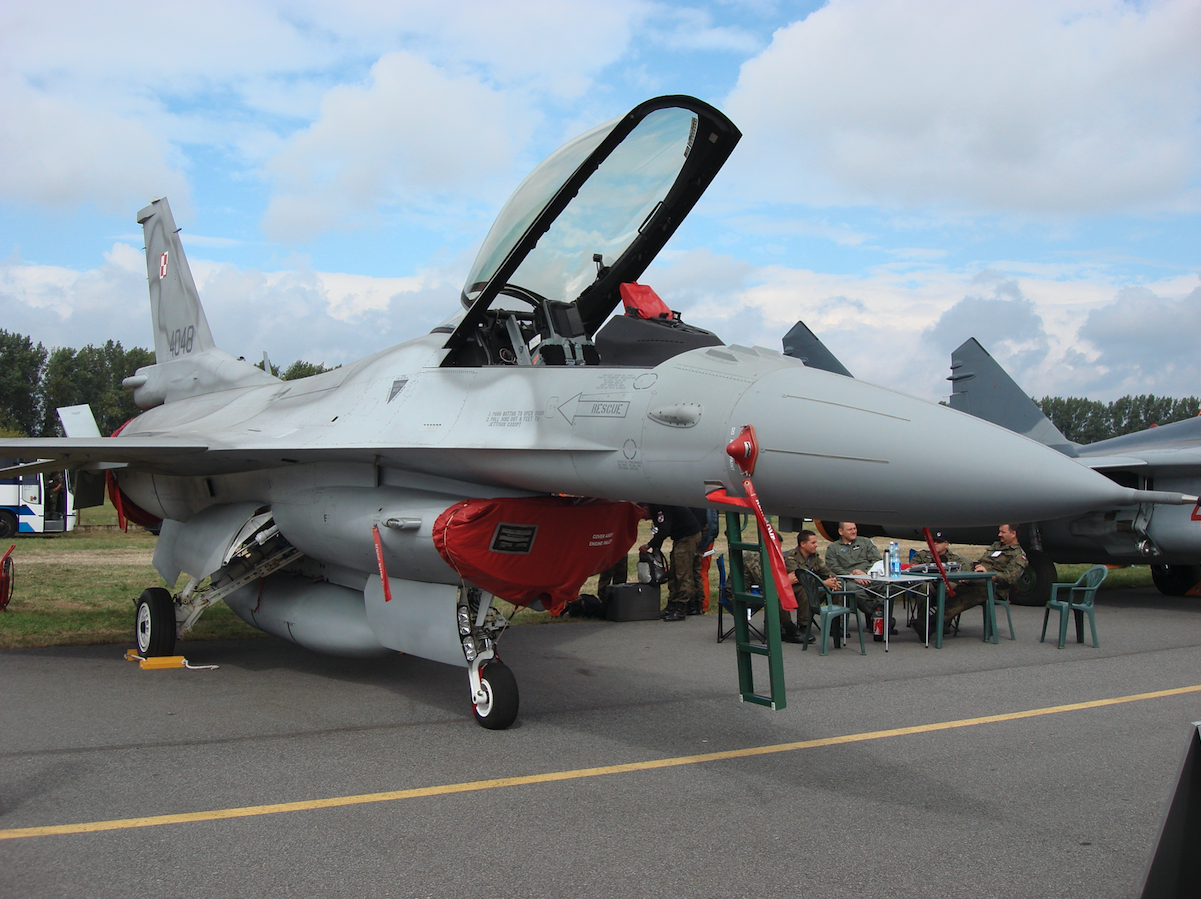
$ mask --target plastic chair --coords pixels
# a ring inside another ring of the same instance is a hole
[[[987,602],[983,607],[985,619],[984,626],[985,632],[984,639],[987,643],[990,636],[994,644],[998,643],[996,612],[996,605],[1004,605],[1007,617],[1010,634],[1009,640],[1016,640],[1011,611],[1011,605],[1008,588],[1004,588],[999,592],[994,590],[991,603]]]
[[[718,631],[717,642],[721,643],[734,633],[735,627],[732,622],[727,629],[723,622],[723,612],[731,616],[736,614],[733,604],[733,587],[727,576],[724,555],[718,555],[716,561],[719,577],[718,608],[717,625]],[[754,625],[748,615],[748,626],[750,633],[762,643],[766,643],[766,638],[762,630]],[[761,611],[763,607],[762,603],[756,604],[752,602],[749,609],[750,617]]]
[[[1083,644],[1083,615],[1088,614],[1094,649],[1099,647],[1095,622],[1094,606],[1096,593],[1108,574],[1108,570],[1103,564],[1090,567],[1075,583],[1056,583],[1052,585],[1051,596],[1046,605],[1044,620],[1040,642],[1044,642],[1050,612],[1054,609],[1059,611],[1060,617],[1058,648],[1063,650],[1066,640],[1068,619],[1070,614],[1074,612],[1075,619],[1077,642]],[[1058,599],[1060,588],[1067,590],[1068,594],[1066,599]]]
[[[819,655],[828,655],[828,645],[832,625],[843,624],[845,633],[845,618],[854,614],[862,655],[866,655],[863,629],[862,614],[855,603],[854,591],[846,590],[831,591],[817,575],[806,569],[797,569],[795,573],[800,581],[805,583],[806,591],[817,590],[816,595],[823,597],[818,613],[820,632]],[[803,650],[807,650],[809,634],[814,623],[812,614],[804,636]],[[840,648],[837,634],[835,634],[836,648]]]

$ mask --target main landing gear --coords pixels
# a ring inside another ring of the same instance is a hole
[[[515,721],[519,707],[519,694],[516,680],[510,669],[501,662],[496,651],[496,642],[509,623],[492,605],[493,596],[473,587],[466,589],[465,600],[458,605],[457,618],[461,645],[468,664],[468,675],[475,719],[483,727],[496,730],[505,729]]]
[[[162,587],[148,588],[135,601],[135,636],[139,654],[144,657],[169,656],[173,654],[176,641],[190,630],[206,609],[246,584],[265,577],[301,557],[301,552],[287,543],[274,525],[270,513],[263,513],[251,519],[243,529],[233,546],[226,554],[225,566],[211,575],[210,586],[198,590],[201,579],[194,577],[176,597]]]

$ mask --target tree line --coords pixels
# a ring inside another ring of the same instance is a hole
[[[80,349],[61,347],[50,350],[25,335],[0,329],[0,436],[62,436],[62,430],[56,412],[57,408],[86,403],[91,407],[101,434],[107,435],[141,412],[134,403],[132,392],[121,387],[122,380],[155,361],[153,351],[138,346],[125,350],[119,342],[109,340],[99,347],[89,344]],[[271,365],[272,373],[287,381],[329,371],[324,365],[299,360],[282,370]]]
[[[1201,410],[1201,401],[1195,396],[1180,398],[1149,395],[1128,395],[1108,403],[1077,397],[1045,397],[1035,402],[1051,422],[1070,440],[1077,443],[1087,444],[1143,430],[1154,425],[1162,425],[1197,416]]]

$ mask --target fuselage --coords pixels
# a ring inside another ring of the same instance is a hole
[[[164,436],[208,444],[209,452],[184,462],[192,474],[126,469],[117,474],[121,487],[137,505],[157,516],[185,521],[209,506],[245,501],[284,508],[317,491],[342,488],[363,492],[364,508],[379,520],[404,515],[408,506],[490,495],[559,494],[693,506],[703,506],[707,482],[720,482],[737,492],[742,478],[724,448],[744,424],[754,425],[762,448],[753,480],[768,512],[800,517],[851,518],[887,523],[933,522],[969,525],[1053,517],[1087,506],[1121,489],[1056,452],[985,422],[884,388],[822,372],[768,350],[723,346],[689,351],[649,369],[594,366],[441,368],[443,334],[430,334],[338,370],[306,379],[210,393],[152,408],[128,425],[121,437]],[[365,539],[371,522],[350,516]],[[276,518],[288,539],[286,512]],[[370,552],[356,554],[370,567]]]

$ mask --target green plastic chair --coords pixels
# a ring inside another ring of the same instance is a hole
[[[1044,642],[1049,616],[1052,610],[1058,610],[1060,617],[1058,648],[1063,649],[1065,645],[1069,616],[1074,613],[1075,619],[1077,643],[1083,643],[1083,617],[1086,613],[1089,619],[1094,649],[1099,647],[1095,622],[1094,605],[1096,593],[1108,574],[1108,569],[1102,565],[1091,566],[1075,583],[1056,583],[1052,585],[1051,596],[1046,605],[1044,620],[1040,642]],[[1061,588],[1067,591],[1067,599],[1059,599],[1058,595]]]
[[[820,634],[819,655],[827,655],[832,626],[844,622],[848,616],[854,614],[862,655],[866,655],[865,643],[863,633],[862,614],[854,601],[854,591],[847,590],[831,591],[817,575],[806,569],[796,569],[797,578],[806,584],[806,589],[815,589],[822,598],[819,608],[819,620]],[[809,633],[815,623],[811,615],[805,632],[803,650],[807,650]],[[837,632],[835,636],[836,648],[840,648]]]

